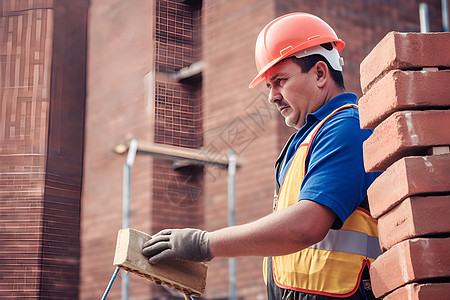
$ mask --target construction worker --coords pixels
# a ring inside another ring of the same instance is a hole
[[[194,229],[170,229],[161,231],[144,244],[143,253],[154,264],[166,259],[179,259],[197,261],[208,261],[216,257],[264,256],[264,278],[267,285],[268,299],[372,299],[368,270],[370,264],[381,253],[378,242],[376,221],[369,214],[367,200],[367,189],[379,174],[365,172],[363,165],[362,144],[372,132],[360,129],[356,95],[345,92],[342,70],[343,61],[339,54],[345,44],[328,24],[316,16],[305,13],[292,13],[277,18],[265,26],[257,38],[255,56],[258,74],[250,84],[250,89],[264,82],[269,90],[269,102],[277,107],[287,126],[294,127],[298,131],[290,137],[276,163],[274,212],[254,222],[210,232]]]

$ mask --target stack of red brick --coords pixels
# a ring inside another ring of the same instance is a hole
[[[361,83],[363,95],[359,103],[362,128],[374,128],[374,133],[364,144],[364,160],[366,172],[384,171],[368,190],[369,203],[372,215],[378,220],[380,245],[384,253],[371,265],[372,286],[375,296],[388,300],[397,299],[450,299],[450,109],[450,33],[405,33],[391,32],[377,45],[361,64]]]

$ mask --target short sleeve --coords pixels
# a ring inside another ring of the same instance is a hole
[[[362,143],[371,135],[371,130],[360,130],[359,122],[356,109],[349,109],[354,112],[338,113],[323,125],[312,142],[307,161],[307,171],[303,180],[298,200],[307,199],[325,205],[334,211],[339,218],[331,228],[339,229],[348,217],[355,211],[366,195],[367,189],[379,173],[366,173],[363,164]]]

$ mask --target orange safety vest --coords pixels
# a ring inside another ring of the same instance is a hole
[[[360,280],[364,267],[370,265],[381,252],[378,241],[377,223],[367,210],[359,207],[348,218],[339,230],[330,229],[325,238],[320,242],[300,251],[287,255],[272,257],[273,278],[276,285],[282,288],[334,297],[347,297],[351,295],[358,289]],[[298,202],[301,184],[306,172],[306,159],[313,139],[325,121],[338,111],[350,107],[357,107],[356,105],[346,104],[337,109],[316,125],[297,150],[280,187],[279,194],[275,196],[276,202],[274,212],[286,208]],[[267,285],[267,258],[265,258],[263,267],[264,277]]]

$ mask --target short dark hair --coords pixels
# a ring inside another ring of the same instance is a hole
[[[297,57],[293,56],[292,57],[294,61],[301,69],[302,73],[307,73],[318,61],[322,61],[326,63],[330,72],[332,78],[336,84],[340,87],[345,90],[344,80],[343,77],[342,72],[334,70],[326,59],[321,55],[317,54],[312,55],[300,58],[295,58]],[[329,46],[332,47],[330,43],[326,43],[328,44],[324,44],[320,45],[323,46],[327,50]]]

